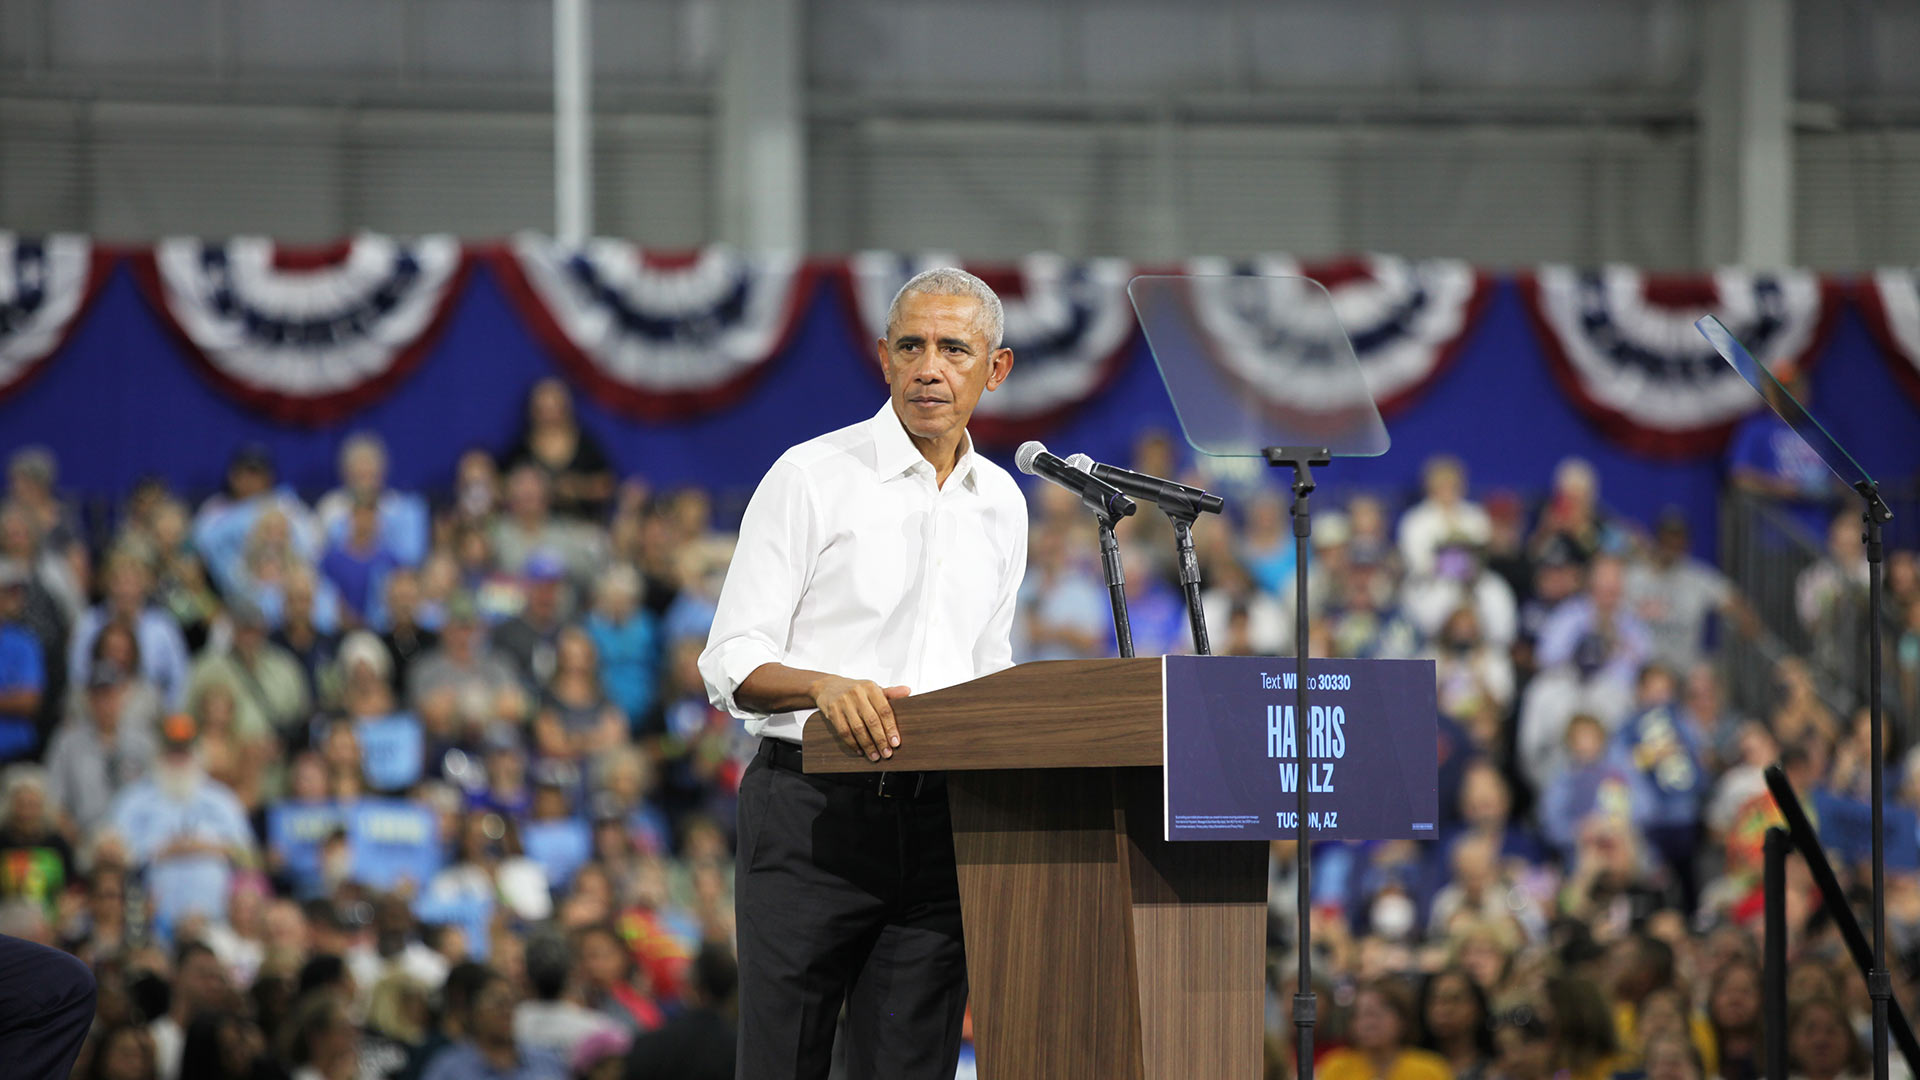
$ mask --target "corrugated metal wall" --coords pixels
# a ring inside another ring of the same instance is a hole
[[[810,235],[817,250],[942,247],[988,258],[1044,248],[1162,260],[1190,253],[1389,251],[1457,255],[1495,266],[1557,260],[1691,266],[1697,254],[1696,138],[1687,108],[1699,68],[1698,0],[1457,0],[1193,0],[1178,6],[1137,0],[1067,0],[1041,5],[989,0],[813,0],[808,9]],[[325,240],[355,228],[492,237],[552,224],[551,127],[544,110],[550,55],[547,0],[0,0],[0,228],[73,229],[128,240],[170,233],[264,232],[295,240]],[[1920,89],[1903,44],[1920,48],[1920,5],[1873,0],[1803,1],[1796,7],[1801,93],[1836,103],[1835,120],[1798,134],[1795,246],[1799,261],[1823,268],[1920,259],[1920,130],[1900,110]],[[713,233],[714,147],[709,115],[720,0],[595,0],[597,231],[664,247],[699,244]]]

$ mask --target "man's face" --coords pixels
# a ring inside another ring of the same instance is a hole
[[[215,1008],[221,1004],[227,989],[225,975],[216,958],[207,953],[194,953],[176,975],[176,989],[187,1001],[192,1012]]]
[[[1011,349],[992,349],[985,332],[981,302],[972,298],[911,293],[902,298],[889,338],[878,343],[878,352],[890,390],[894,410],[910,434],[922,440],[940,440],[965,428],[983,392],[998,387],[1010,370],[1014,359]]]

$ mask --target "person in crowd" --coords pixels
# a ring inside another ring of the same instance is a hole
[[[622,1073],[624,1080],[726,1080],[736,1075],[736,1033],[734,996],[738,978],[737,965],[724,947],[710,945],[703,947],[693,961],[687,1006],[661,1027],[635,1036]]]
[[[585,619],[585,629],[598,656],[600,681],[611,701],[621,709],[629,732],[640,732],[659,707],[659,681],[662,647],[659,622],[655,614],[641,607],[641,578],[630,564],[620,563],[611,566],[596,585],[594,609]]]
[[[1445,545],[1471,550],[1484,546],[1492,539],[1492,522],[1485,510],[1467,498],[1467,470],[1458,458],[1437,454],[1424,464],[1422,474],[1424,498],[1401,516],[1397,534],[1397,544],[1408,574],[1416,580],[1435,574],[1438,553]]]
[[[580,1044],[594,1035],[619,1030],[616,1021],[571,999],[574,959],[568,942],[556,934],[543,934],[528,943],[525,960],[530,998],[522,1000],[514,1010],[513,1037],[520,1046],[549,1052],[563,1061],[571,1061]]]
[[[48,750],[46,794],[72,824],[80,835],[89,835],[106,816],[117,794],[146,775],[159,755],[155,726],[144,720],[126,720],[127,674],[112,661],[103,661],[92,666],[81,710],[67,719],[55,733]]]
[[[512,818],[498,813],[478,811],[467,814],[452,846],[454,856],[449,865],[437,873],[424,889],[428,898],[444,904],[466,899],[486,903],[499,903],[514,916],[529,923],[543,921],[552,915],[552,898],[546,873],[537,863],[526,857],[519,841],[519,831]]]
[[[94,639],[109,621],[122,621],[135,628],[144,676],[160,691],[165,708],[176,710],[184,706],[187,692],[189,663],[185,642],[177,624],[166,612],[151,603],[152,577],[146,566],[132,553],[119,553],[109,558],[104,571],[105,600],[81,616],[75,626],[69,648],[67,669],[72,680],[83,685],[91,662]]]
[[[380,606],[387,576],[404,563],[388,546],[380,530],[378,503],[372,499],[363,499],[353,504],[347,514],[345,530],[336,538],[331,536],[317,568],[341,599],[343,624],[353,626],[379,625],[383,621]]]
[[[347,1007],[334,993],[316,992],[301,998],[286,1022],[280,1052],[282,1064],[289,1072],[290,1080],[355,1080],[360,1074],[359,1032],[348,1013]]]
[[[1793,1003],[1788,1012],[1787,1039],[1788,1058],[1794,1076],[1810,1080],[1863,1080],[1872,1073],[1865,1046],[1852,1025],[1849,1011],[1839,998],[1826,996],[1810,996]]]
[[[119,793],[108,813],[108,823],[125,841],[133,864],[143,871],[156,925],[166,932],[184,917],[196,914],[215,920],[223,919],[235,867],[251,866],[256,862],[254,836],[242,804],[227,787],[209,778],[195,755],[197,731],[190,715],[174,714],[162,724],[160,757],[150,774]]]
[[[230,1012],[200,1014],[188,1024],[182,1049],[179,1075],[197,1080],[263,1080],[276,1074],[268,1054],[265,1037],[258,1025],[245,1015]]]
[[[459,1020],[462,1038],[434,1057],[423,1072],[423,1080],[569,1080],[565,1063],[548,1051],[521,1045],[513,1034],[516,996],[511,983],[498,973],[489,971],[469,989],[466,1010]]]
[[[1832,502],[1839,493],[1838,480],[1807,441],[1781,420],[1777,410],[1785,408],[1788,415],[1796,415],[1811,403],[1812,383],[1804,371],[1791,373],[1783,385],[1767,387],[1765,393],[1771,408],[1755,410],[1736,427],[1728,449],[1728,483],[1735,491],[1777,503],[1810,535],[1817,537],[1831,513]]]
[[[1487,993],[1462,967],[1448,966],[1422,980],[1417,1015],[1421,1021],[1421,1047],[1442,1057],[1455,1080],[1478,1080],[1487,1075],[1496,1053],[1493,1018]]]
[[[1552,776],[1541,796],[1540,819],[1546,838],[1571,860],[1587,819],[1593,816],[1644,827],[1652,798],[1640,773],[1607,755],[1608,734],[1604,725],[1590,714],[1576,714],[1566,727],[1564,765]]]
[[[1355,996],[1350,1030],[1351,1046],[1329,1052],[1317,1067],[1317,1074],[1331,1080],[1444,1080],[1453,1075],[1446,1060],[1437,1054],[1417,1047],[1418,1019],[1413,996],[1404,984],[1392,979],[1376,979],[1361,985]]]
[[[154,1042],[158,1076],[163,1080],[198,1080],[193,1076],[182,1073],[182,1065],[186,1034],[191,1024],[200,1017],[224,1012],[231,1007],[231,989],[225,970],[210,947],[198,941],[185,941],[173,953],[168,1011],[149,1023],[148,1031]]]
[[[527,688],[545,687],[555,674],[556,650],[562,631],[569,626],[566,566],[554,552],[536,551],[524,563],[521,574],[524,603],[519,613],[496,626],[490,635],[494,652],[513,662]]]
[[[1467,729],[1476,745],[1490,752],[1503,741],[1502,727],[1513,703],[1516,690],[1514,669],[1508,650],[1485,638],[1476,609],[1464,606],[1456,609],[1440,627],[1437,635],[1429,641],[1427,655],[1435,660],[1438,699],[1441,713]]]
[[[41,747],[42,700],[47,691],[46,664],[41,642],[24,619],[28,579],[27,569],[16,561],[0,559],[0,762],[28,757]]]
[[[1704,658],[1710,622],[1716,615],[1726,616],[1732,625],[1751,635],[1755,625],[1752,614],[1738,596],[1728,578],[1717,569],[1692,556],[1690,532],[1684,515],[1672,508],[1660,517],[1649,556],[1628,568],[1626,586],[1628,603],[1650,632],[1653,653],[1676,670],[1685,671]]]
[[[86,569],[90,560],[86,548],[71,537],[45,536],[35,524],[34,515],[24,506],[8,501],[0,501],[0,556],[17,562],[27,568],[29,576],[29,611],[44,615],[50,622],[63,628],[69,627],[86,608]]]
[[[1084,658],[1109,655],[1113,649],[1112,612],[1106,588],[1089,569],[1086,552],[1074,550],[1084,532],[1073,519],[1060,517],[1035,527],[1031,535],[1029,576],[1023,585],[1020,622],[1021,651],[1028,660]]]
[[[44,772],[32,765],[13,765],[5,771],[0,789],[0,902],[25,901],[41,906],[49,917],[56,913],[58,903],[75,879],[75,858],[70,844],[57,828]]]
[[[160,719],[167,711],[159,691],[144,674],[138,636],[131,624],[117,620],[106,623],[95,637],[91,655],[91,666],[108,665],[118,672],[120,680],[120,717],[123,727],[138,729],[150,735],[156,730]],[[75,685],[64,710],[66,716],[75,715],[84,699],[84,690],[92,683],[90,678]]]
[[[539,468],[529,464],[516,467],[507,474],[504,512],[497,517],[488,531],[471,533],[484,538],[488,547],[490,568],[514,577],[522,573],[528,560],[537,552],[557,554],[566,566],[569,579],[585,580],[597,572],[605,556],[605,546],[599,530],[557,516],[552,510],[550,476]]]
[[[579,424],[568,389],[562,380],[549,378],[535,384],[528,396],[527,425],[520,439],[507,454],[502,469],[510,473],[525,466],[538,469],[549,478],[555,514],[586,520],[602,519],[615,493],[616,478],[610,461],[593,436]]]
[[[1422,635],[1429,638],[1440,632],[1443,622],[1463,606],[1475,612],[1485,639],[1503,648],[1513,643],[1518,632],[1518,602],[1506,580],[1485,567],[1479,549],[1457,540],[1444,540],[1434,549],[1425,575],[1410,576],[1403,587],[1406,612]]]
[[[337,618],[323,618],[316,608],[321,584],[306,567],[296,567],[286,574],[282,590],[282,604],[276,628],[268,639],[299,663],[305,682],[308,701],[322,702],[323,675],[335,661],[338,647]]]
[[[409,568],[396,568],[385,577],[383,590],[384,604],[380,610],[376,626],[393,662],[391,681],[397,694],[409,687],[409,676],[413,662],[432,651],[439,643],[439,634],[422,622],[422,599],[419,575]]]
[[[1862,685],[1864,661],[1857,644],[1865,635],[1868,616],[1868,565],[1859,516],[1851,510],[1834,515],[1827,530],[1825,556],[1802,571],[1795,584],[1795,611],[1812,644],[1809,659],[1817,669],[1830,673],[1847,706],[1852,705],[1853,688]]]
[[[430,520],[426,503],[420,496],[388,486],[389,461],[385,444],[377,434],[363,430],[347,437],[341,445],[338,462],[340,486],[327,493],[314,505],[316,522],[328,547],[340,544],[354,529],[353,517],[360,506],[369,506],[373,514],[372,545],[391,556],[399,565],[417,566],[428,552]]]
[[[408,671],[408,701],[417,711],[431,708],[431,699],[442,696],[458,699],[478,699],[479,705],[467,711],[484,712],[486,716],[518,721],[527,714],[527,696],[511,663],[489,648],[472,599],[458,593],[450,604],[439,647],[417,658]]]
[[[1568,457],[1557,464],[1553,477],[1552,488],[1528,546],[1537,552],[1556,541],[1571,545],[1580,561],[1586,562],[1603,553],[1617,553],[1625,546],[1626,538],[1618,523],[1604,510],[1600,500],[1599,477],[1592,464],[1578,457]]]
[[[190,650],[196,653],[205,647],[220,609],[220,600],[214,590],[201,557],[191,544],[189,513],[184,505],[168,495],[153,507],[150,529],[145,538],[151,552],[145,559],[152,566],[154,574],[154,603],[175,619]]]
[[[261,517],[271,512],[283,519],[285,548],[301,562],[310,562],[321,552],[321,535],[307,508],[290,487],[276,486],[275,468],[270,452],[256,443],[239,448],[229,463],[226,490],[203,503],[192,524],[192,541],[222,594],[233,595],[246,584],[249,542]]]
[[[191,681],[192,697],[196,702],[218,686],[235,702],[235,730],[243,739],[274,738],[285,740],[302,737],[314,703],[301,661],[270,639],[268,617],[258,606],[243,600],[228,608],[231,642],[225,652],[208,652],[195,665]]]
[[[1664,664],[1656,661],[1643,668],[1638,682],[1636,709],[1612,735],[1610,754],[1618,763],[1639,773],[1643,792],[1652,799],[1644,821],[1647,840],[1692,893],[1694,859],[1700,819],[1707,794],[1704,754],[1693,728],[1682,721],[1677,706],[1674,673]]]
[[[157,1080],[158,1074],[155,1049],[152,1038],[145,1027],[133,1023],[123,1023],[104,1027],[92,1036],[89,1051],[90,1059],[83,1070],[76,1070],[74,1074],[88,1080]]]
[[[1763,1049],[1761,1003],[1761,969],[1752,956],[1740,955],[1716,967],[1709,979],[1705,1003],[1706,1020],[1711,1031],[1721,1080],[1747,1080],[1758,1075]]]

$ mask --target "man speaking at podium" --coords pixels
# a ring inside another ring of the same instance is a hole
[[[804,774],[800,736],[804,723],[828,723],[842,742],[881,762],[914,736],[894,721],[892,700],[961,683],[1010,666],[1013,613],[1026,559],[1027,506],[1011,476],[976,453],[965,427],[981,396],[1008,378],[1014,355],[1002,346],[1003,308],[992,290],[972,274],[946,267],[912,277],[894,297],[878,352],[891,396],[875,417],[789,448],[769,470],[746,510],[701,669],[713,702],[742,718],[762,742],[740,785],[736,898],[740,983],[739,1077],[753,1080],[827,1077],[841,1003],[847,1006],[846,1062],[851,1080],[950,1080],[956,1068],[967,985],[954,851],[944,778],[940,773]]]

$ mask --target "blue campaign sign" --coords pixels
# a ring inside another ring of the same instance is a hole
[[[355,726],[356,737],[361,748],[363,773],[370,788],[380,792],[396,792],[409,788],[420,779],[424,749],[423,731],[419,722],[411,713],[397,713],[390,716],[362,719]]]
[[[1295,661],[1274,657],[1165,657],[1165,746],[1166,838],[1173,841],[1266,840],[1295,837],[1299,783],[1304,780],[1309,798],[1308,829],[1316,839],[1433,838],[1438,820],[1438,738],[1435,664],[1428,660],[1309,660],[1306,772],[1302,778],[1295,758]]]
[[[340,807],[332,803],[304,804],[284,803],[271,807],[268,817],[268,837],[270,849],[279,854],[300,895],[309,896],[318,890],[321,877],[321,849],[326,838],[345,824],[345,816]]]
[[[437,817],[429,808],[401,801],[369,799],[360,801],[352,810],[347,824],[352,879],[385,891],[395,888],[403,879],[409,879],[418,887],[423,887],[442,866]]]
[[[1849,862],[1859,862],[1871,859],[1871,807],[1867,802],[1818,790],[1813,793],[1813,809],[1821,844]],[[1910,871],[1920,867],[1920,816],[1910,809],[1890,802],[1883,809],[1884,857],[1889,870]]]
[[[429,891],[420,895],[413,904],[414,916],[423,924],[459,927],[466,939],[468,958],[483,963],[489,958],[491,941],[490,933],[494,904],[488,896],[464,893],[436,894]]]
[[[552,887],[556,889],[565,889],[578,871],[591,857],[591,830],[585,822],[570,818],[564,820],[531,822],[522,827],[521,838],[526,855],[543,868]]]

